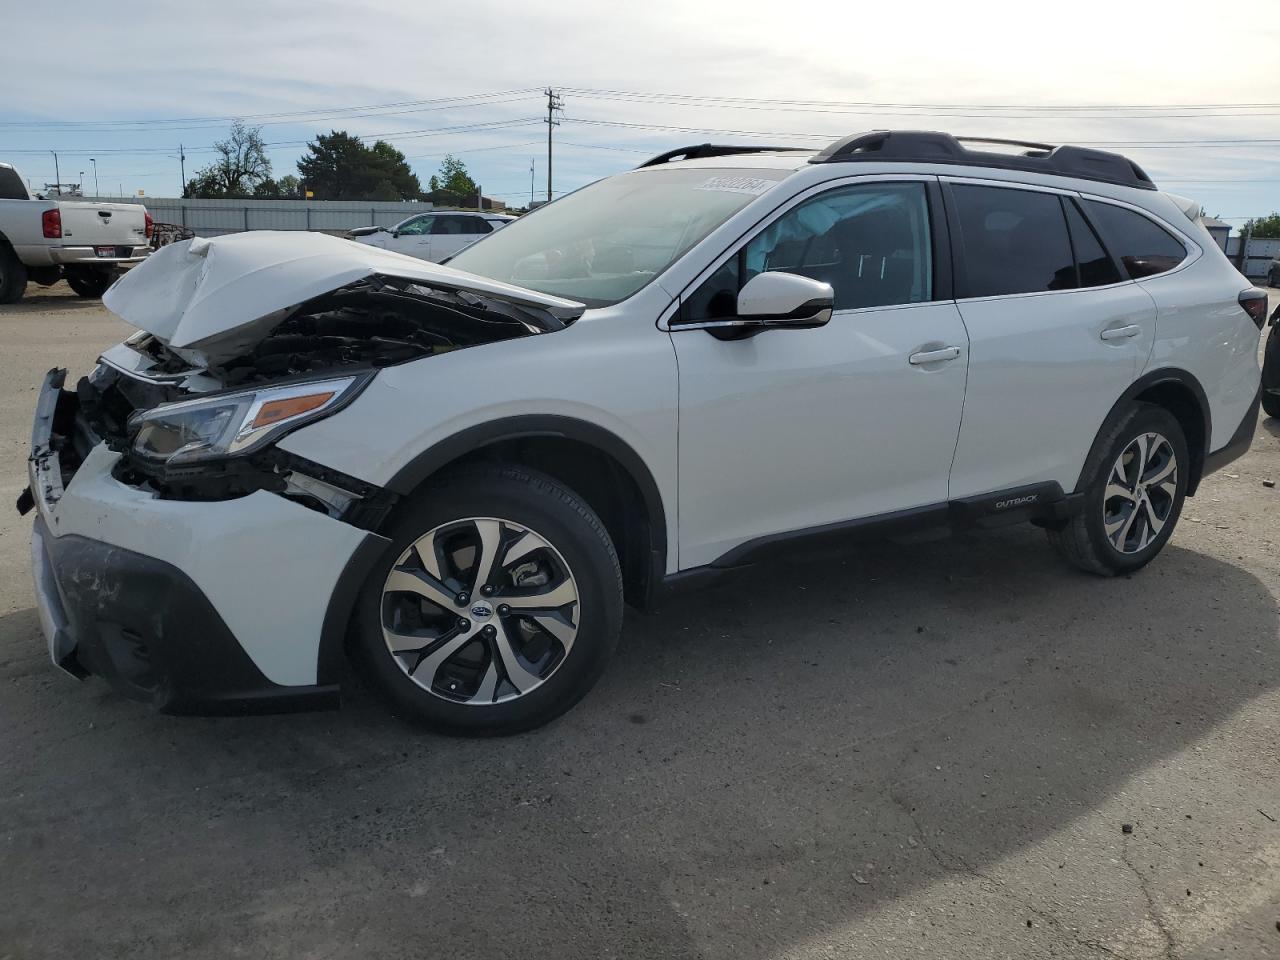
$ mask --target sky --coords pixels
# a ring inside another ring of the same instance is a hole
[[[557,194],[630,167],[661,150],[704,141],[820,145],[860,129],[904,128],[1102,146],[1135,158],[1163,189],[1200,200],[1209,214],[1241,220],[1280,209],[1280,18],[1276,0],[1143,4],[1079,0],[1066,4],[966,0],[784,4],[706,0],[634,3],[371,0],[226,0],[204,5],[195,0],[61,1],[56,15],[31,0],[0,0],[5,36],[0,52],[0,159],[15,164],[38,191],[54,179],[54,150],[63,180],[94,190],[94,157],[101,194],[177,195],[181,187],[177,147],[185,147],[187,176],[212,159],[211,146],[237,116],[262,127],[276,177],[292,172],[307,140],[332,129],[388,140],[404,153],[424,183],[447,152],[462,158],[487,194],[519,205],[529,199],[531,161],[537,196],[546,195],[546,87],[559,92],[564,109],[555,128],[554,187]]]

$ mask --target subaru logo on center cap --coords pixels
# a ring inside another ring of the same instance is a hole
[[[487,604],[479,603],[471,607],[471,614],[478,619],[486,619],[493,615],[493,608]]]

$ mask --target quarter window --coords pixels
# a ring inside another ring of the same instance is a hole
[[[1188,255],[1185,246],[1171,234],[1148,218],[1131,210],[1110,204],[1085,199],[1086,212],[1098,226],[1104,240],[1117,255],[1132,279],[1139,279],[1164,272],[1178,266]]]
[[[1057,195],[1021,190],[957,184],[952,186],[962,238],[963,271],[964,283],[961,296],[980,297],[1071,289],[1077,286],[1076,269],[1061,203]]]
[[[835,189],[798,205],[764,229],[685,300],[681,317],[686,322],[734,317],[738,290],[752,277],[767,270],[794,273],[832,284],[836,311],[928,301],[932,295],[932,262],[927,200],[923,183],[877,183]]]
[[[1085,220],[1074,201],[1068,200],[1064,203],[1074,252],[1079,272],[1079,286],[1084,287],[1100,286],[1119,282],[1123,279],[1113,259],[1104,248],[1092,228]]]

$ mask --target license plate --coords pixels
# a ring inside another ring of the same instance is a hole
[[[95,249],[97,257],[114,257],[116,254],[116,248],[113,246],[97,246]]]

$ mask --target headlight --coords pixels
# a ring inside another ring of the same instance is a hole
[[[370,374],[284,385],[167,404],[134,414],[129,422],[133,454],[148,460],[174,466],[252,453],[291,430],[332,413],[346,405],[371,378]]]

